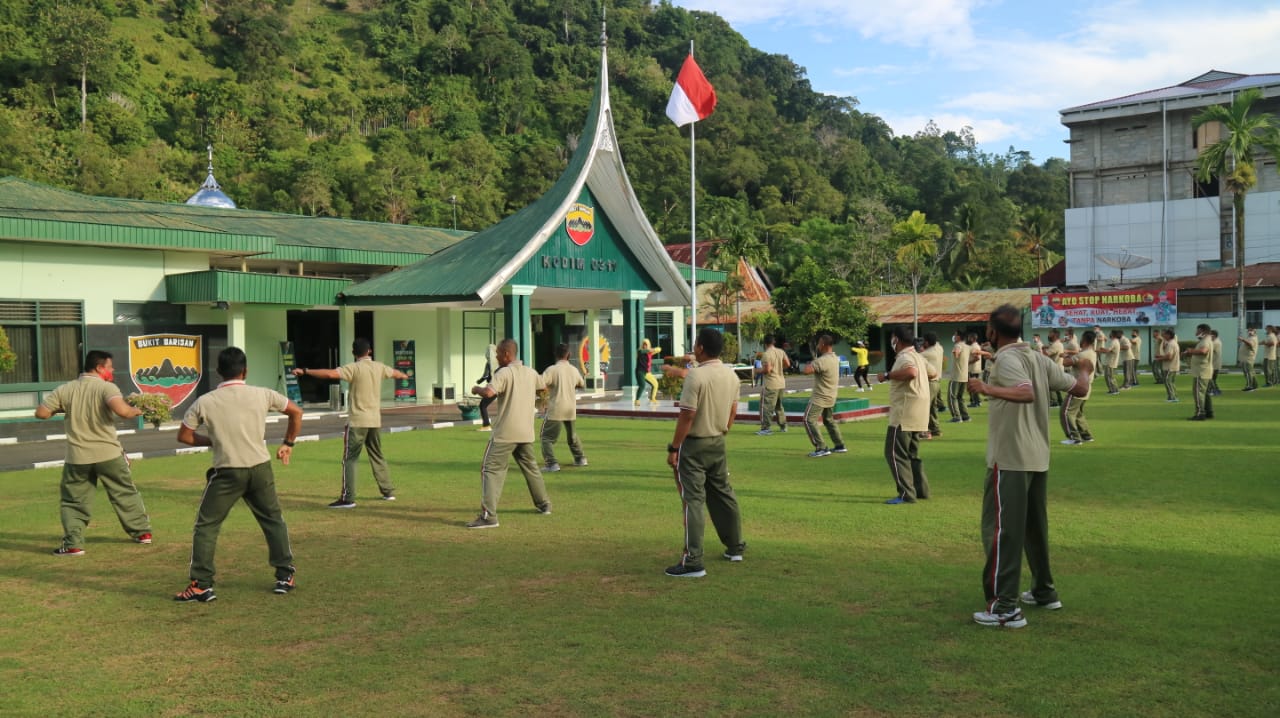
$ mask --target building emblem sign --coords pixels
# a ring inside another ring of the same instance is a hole
[[[142,394],[163,394],[170,397],[172,407],[177,407],[190,396],[197,387],[201,377],[202,337],[197,335],[163,334],[130,336],[128,341],[130,377]]]
[[[578,246],[585,246],[593,237],[595,228],[594,215],[594,208],[582,203],[575,203],[566,215],[566,231],[571,241]]]

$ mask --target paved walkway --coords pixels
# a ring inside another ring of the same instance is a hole
[[[65,454],[65,436],[61,420],[14,422],[0,425],[0,471],[61,467]],[[456,404],[401,406],[387,403],[383,410],[383,433],[393,433],[480,424],[479,419],[464,421]],[[176,443],[176,432],[180,422],[174,421],[155,429],[149,426],[139,430],[133,422],[120,422],[117,427],[121,442],[130,460],[206,452],[207,447],[189,447]],[[579,413],[583,416],[661,420],[670,421],[678,411],[674,401],[664,399],[654,406],[647,402],[636,408],[630,398],[613,391],[595,395],[579,395]],[[347,412],[324,409],[306,409],[298,441],[302,442],[341,437],[346,426]],[[277,444],[284,436],[287,418],[277,414],[268,417],[266,434],[267,444]],[[737,422],[754,422],[759,414],[746,411],[746,400],[758,397],[760,388],[744,384]],[[872,418],[887,414],[887,407],[874,405],[871,409],[837,416],[842,421]],[[787,393],[796,393],[812,388],[812,378],[803,376],[789,376]],[[878,388],[866,398],[888,400],[887,388]],[[841,377],[841,387],[854,386],[853,377]],[[798,415],[789,417],[792,422],[802,421]]]

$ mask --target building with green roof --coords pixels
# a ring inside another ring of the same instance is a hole
[[[125,392],[167,389],[180,405],[216,385],[215,357],[224,346],[240,346],[249,354],[249,382],[295,392],[311,402],[329,399],[329,387],[319,383],[292,387],[283,366],[289,348],[298,366],[332,366],[348,361],[352,339],[369,336],[380,359],[413,362],[414,386],[386,387],[386,399],[455,401],[483,371],[485,347],[506,336],[518,339],[523,361],[539,368],[550,362],[555,345],[565,341],[579,347],[579,358],[597,387],[606,380],[589,347],[621,349],[622,367],[614,367],[608,387],[629,385],[640,340],[645,337],[672,353],[683,353],[691,268],[673,263],[638,204],[621,158],[609,98],[607,48],[602,41],[600,76],[579,144],[564,173],[543,198],[480,233],[238,209],[215,181],[211,159],[207,180],[186,204],[93,197],[11,177],[0,179],[0,318],[20,359],[17,369],[0,375],[0,416],[27,416],[45,392],[76,375],[83,351],[102,348],[116,355],[117,381]],[[699,269],[698,281],[722,279],[709,273]]]

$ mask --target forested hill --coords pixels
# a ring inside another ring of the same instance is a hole
[[[15,175],[92,194],[181,201],[203,180],[207,143],[213,143],[217,178],[241,207],[450,227],[456,208],[459,229],[481,229],[532,201],[557,178],[576,144],[598,74],[600,22],[597,0],[0,0],[0,175]],[[1066,202],[1065,165],[1056,159],[1039,165],[1013,149],[1001,156],[979,153],[969,134],[931,131],[901,138],[857,99],[819,95],[789,58],[757,51],[719,17],[643,0],[612,0],[607,10],[612,100],[629,176],[659,235],[676,242],[688,237],[688,136],[664,117],[665,103],[690,41],[720,100],[716,113],[697,127],[700,234],[761,241],[771,249],[770,267],[779,281],[809,256],[865,292],[903,289],[902,271],[895,271],[895,223],[917,210],[944,229],[934,286],[1005,286],[1035,276],[1034,244],[1061,251],[1060,217]]]

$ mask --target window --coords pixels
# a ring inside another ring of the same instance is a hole
[[[1215,121],[1205,123],[1199,127],[1193,130],[1192,144],[1193,148],[1198,150],[1198,154],[1202,153],[1208,147],[1220,141],[1222,132],[1221,131],[1222,127],[1220,123]]]
[[[663,347],[664,354],[671,355],[674,351],[672,340],[674,329],[674,313],[669,311],[645,311],[643,338],[649,339],[653,347]]]
[[[50,384],[74,379],[79,373],[83,352],[83,303],[64,301],[26,301],[0,300],[0,325],[5,329],[18,360],[14,370],[0,374],[0,384]]]

